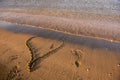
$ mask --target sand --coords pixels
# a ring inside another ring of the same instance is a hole
[[[0,80],[119,80],[120,78],[120,43],[117,43],[104,40],[79,36],[78,36],[67,34],[60,32],[48,30],[46,29],[34,28],[26,26],[10,25],[8,22],[7,28],[3,27],[6,25],[1,25],[0,32]],[[32,60],[34,62],[33,63],[31,67],[29,65]],[[28,44],[30,46],[27,46],[27,42]],[[61,45],[64,43],[63,47]]]
[[[0,22],[0,80],[120,80],[120,30],[119,32],[120,20],[119,15],[108,15],[104,14],[86,13],[68,12],[64,11],[48,10],[37,10],[17,9],[0,9],[0,21],[6,21],[4,22]]]

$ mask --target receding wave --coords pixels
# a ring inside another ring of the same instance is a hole
[[[120,30],[119,32],[120,28],[120,23],[118,22],[114,22],[102,20],[96,20],[92,19],[94,20],[88,19],[77,19],[67,18],[51,16],[41,15],[36,15],[23,13],[7,12],[1,12],[0,15],[0,20],[10,22],[24,25],[28,25],[32,26],[37,27],[48,29],[54,30],[66,33],[77,35],[80,36],[78,35],[86,36],[95,37],[105,39],[112,41],[120,41]]]

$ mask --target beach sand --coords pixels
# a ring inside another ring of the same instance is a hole
[[[120,56],[119,51],[120,45],[119,43],[111,42],[103,40],[100,40],[92,38],[83,37],[66,34],[59,32],[41,29],[36,29],[35,31],[35,28],[27,27],[25,30],[24,28],[20,30],[19,28],[15,29],[12,31],[12,27],[9,26],[9,29],[0,28],[0,80],[119,80],[120,78]],[[32,65],[33,66],[30,66],[30,62]],[[33,61],[33,64],[31,62]]]
[[[5,22],[0,22],[0,80],[120,80],[120,27],[119,29],[120,23],[120,19],[119,15],[96,14],[94,13],[78,13],[62,11],[48,10],[40,10],[14,9],[0,9],[0,21],[4,21]]]

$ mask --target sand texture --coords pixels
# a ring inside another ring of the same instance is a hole
[[[0,80],[120,80],[120,16],[115,14],[104,14],[92,13],[78,12],[66,11],[43,9],[22,9],[13,8],[15,9],[0,8]],[[62,0],[65,1],[67,0]]]
[[[59,32],[49,30],[45,29],[36,28],[14,25],[5,23],[8,25],[1,25],[0,32],[0,80],[119,80],[120,78],[120,53],[119,55],[120,49],[120,43],[111,42],[103,40],[101,40],[93,38],[83,37],[66,34]],[[7,26],[6,28],[4,27]]]

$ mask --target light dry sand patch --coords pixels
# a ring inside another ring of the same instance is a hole
[[[0,61],[1,65],[0,67],[2,67],[2,65],[6,66],[5,77],[14,72],[15,73],[15,77],[11,78],[10,80],[14,79],[15,80],[19,79],[24,80],[69,80],[119,80],[120,72],[120,66],[119,68],[120,60],[120,54],[118,54],[119,52],[110,51],[103,49],[91,48],[88,46],[86,45],[85,47],[81,42],[81,46],[80,44],[75,44],[71,42],[67,42],[63,43],[65,44],[63,48],[59,49],[58,51],[44,59],[43,61],[39,62],[37,62],[37,66],[38,66],[34,71],[30,72],[29,67],[28,65],[31,59],[31,53],[26,45],[26,41],[34,35],[24,34],[20,33],[16,33],[10,32],[6,30],[0,29],[0,56]],[[31,44],[34,49],[37,49],[37,55],[40,56],[44,56],[47,52],[55,49],[61,45],[61,41],[60,40],[50,39],[46,37],[46,38],[40,36],[35,38],[30,41]],[[74,43],[74,39],[72,39],[73,41]],[[76,61],[78,61],[77,63],[76,65]],[[17,69],[16,67],[17,65]],[[15,67],[15,71],[14,69]]]

